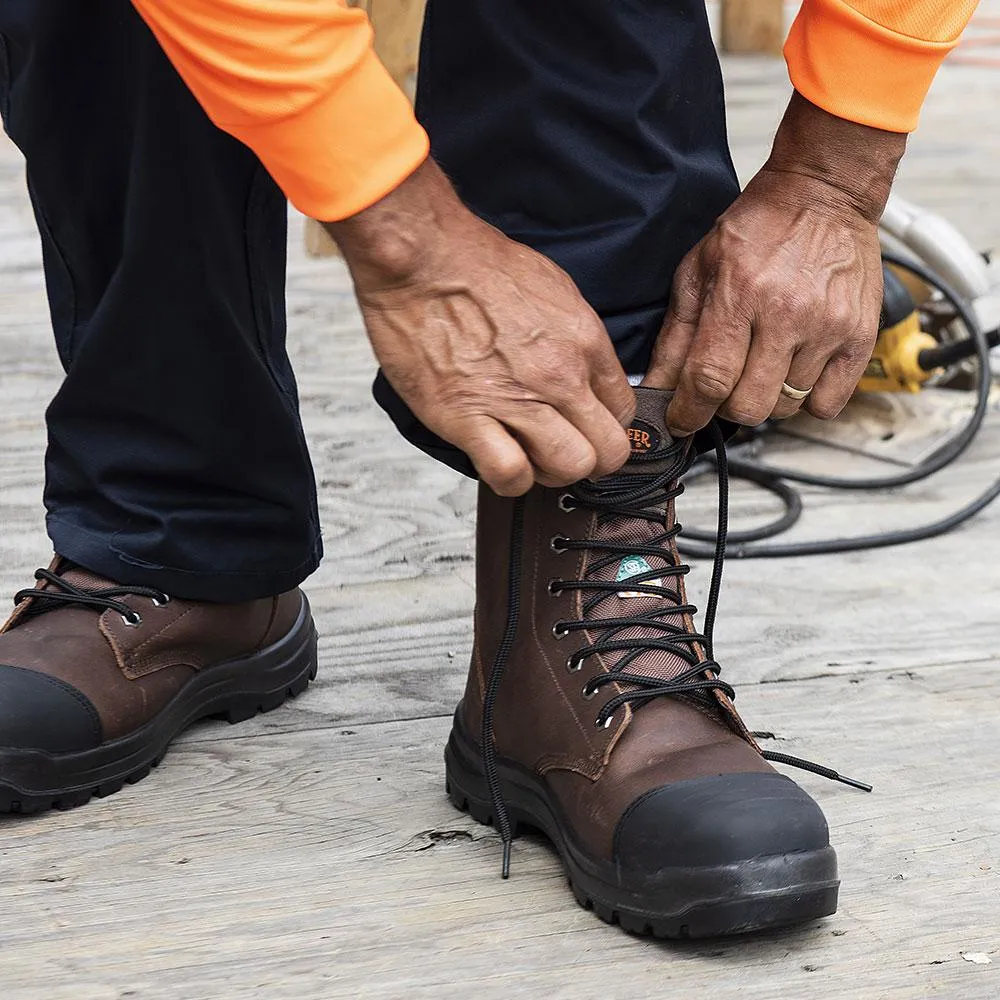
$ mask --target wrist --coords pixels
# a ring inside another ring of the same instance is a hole
[[[323,224],[340,248],[358,285],[385,287],[408,282],[426,260],[440,236],[468,211],[461,202],[447,178],[429,157],[408,177],[384,198],[355,215],[342,220]]]
[[[820,182],[831,200],[855,211],[870,222],[877,223],[885,207],[898,164],[906,146],[906,135],[874,128],[833,116],[795,92],[776,134],[772,152],[763,170],[775,173],[795,174]]]

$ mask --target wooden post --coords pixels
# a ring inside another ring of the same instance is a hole
[[[785,37],[783,0],[721,0],[721,47],[724,52],[746,54],[751,53],[780,54]]]
[[[412,101],[414,96],[419,42],[425,0],[350,0],[350,5],[364,8],[368,13],[374,29],[374,49],[396,82]],[[333,256],[339,254],[336,244],[321,224],[307,218],[305,230],[305,250],[312,256]]]

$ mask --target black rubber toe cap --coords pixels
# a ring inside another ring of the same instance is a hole
[[[615,859],[620,868],[652,874],[668,867],[685,866],[697,867],[733,864],[759,857],[822,849],[829,845],[828,827],[823,813],[814,800],[791,780],[777,773],[741,773],[686,780],[652,790],[635,801],[622,816],[615,833]]]
[[[93,704],[84,694],[60,679],[19,667],[0,664],[0,749],[42,750],[51,753],[67,753],[95,748],[102,742],[102,729],[99,716]]]

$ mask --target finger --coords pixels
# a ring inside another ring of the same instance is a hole
[[[596,396],[590,393],[581,393],[558,410],[585,436],[595,453],[595,463],[590,475],[599,477],[621,469],[630,456],[630,444],[624,428],[619,421]],[[629,395],[632,401],[631,407],[634,411],[634,393],[629,386]]]
[[[534,466],[536,481],[548,486],[566,486],[593,474],[597,461],[595,449],[584,435],[553,407],[543,404],[521,407],[516,415],[504,421]]]
[[[700,244],[679,266],[676,273],[666,315],[660,332],[655,343],[651,362],[642,384],[650,387],[671,390],[677,389],[684,363],[691,346],[702,310],[704,285],[700,264]]]
[[[689,350],[681,372],[676,392],[667,409],[667,424],[673,436],[687,436],[705,427],[736,387],[742,374],[751,342],[750,318],[730,308],[723,308],[710,298],[702,312]]]
[[[443,437],[460,448],[466,453],[482,479],[499,496],[519,496],[531,489],[535,481],[535,472],[527,454],[515,438],[497,421],[487,417],[466,417],[452,434],[447,427],[437,431]]]
[[[859,350],[839,353],[829,360],[815,384],[813,391],[804,402],[805,408],[816,417],[826,420],[835,418],[844,407],[856,388],[870,357],[870,351]]]
[[[754,331],[739,380],[728,398],[719,408],[718,415],[738,424],[753,427],[763,422],[779,404],[781,386],[793,360],[795,344],[778,330],[768,329],[761,331]]]
[[[788,366],[788,370],[782,381],[790,387],[804,391],[811,391],[818,381],[829,359],[829,355],[825,353],[821,354],[816,351],[803,348],[797,351]],[[772,419],[785,419],[793,415],[805,406],[809,397],[796,400],[784,394],[778,386],[779,395],[769,415]]]
[[[609,340],[604,332],[605,342],[604,348],[599,348],[592,362],[590,384],[594,395],[604,409],[610,412],[621,428],[627,427],[635,417],[635,394]]]

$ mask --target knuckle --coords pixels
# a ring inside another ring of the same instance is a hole
[[[733,422],[748,427],[754,427],[760,424],[767,418],[768,414],[760,410],[747,407],[727,407],[724,415]]]
[[[865,364],[870,359],[876,334],[870,335],[866,332],[862,334],[851,338],[846,341],[839,352],[843,361],[852,367]]]
[[[741,393],[738,398],[732,398],[720,409],[720,413],[728,419],[736,423],[747,426],[755,426],[763,422],[770,415],[771,407],[768,402],[760,398],[746,396]]]
[[[494,492],[501,496],[518,496],[528,491],[533,481],[533,472],[527,460],[498,459],[494,456],[481,467],[481,475]]]
[[[628,460],[630,456],[630,448],[628,440],[624,435],[617,435],[603,443],[598,452],[598,460],[592,471],[601,475],[616,471],[622,467]]]
[[[596,457],[592,456],[588,457],[581,455],[577,456],[562,456],[557,460],[553,462],[548,470],[552,475],[560,481],[560,485],[568,485],[587,477],[595,471]]]
[[[672,291],[675,297],[691,299],[698,297],[701,283],[700,270],[696,254],[694,250],[681,261],[675,272],[672,284]]]
[[[838,416],[847,401],[817,399],[810,402],[808,408],[810,413],[819,419],[826,420],[831,420]]]
[[[711,364],[701,363],[687,373],[687,381],[690,388],[697,396],[713,402],[719,402],[727,399],[735,387],[735,379],[734,374]]]
[[[540,372],[539,384],[545,387],[545,394],[550,400],[562,402],[571,400],[581,392],[587,385],[587,380],[582,366],[566,364]]]
[[[615,355],[606,330],[603,325],[599,324],[595,326],[589,326],[578,342],[582,350],[582,356],[588,367],[593,366],[610,364]]]
[[[526,474],[509,477],[501,476],[494,474],[483,477],[494,492],[499,496],[510,497],[521,496],[529,490],[533,480],[530,470]]]
[[[854,334],[859,325],[859,316],[856,309],[846,302],[831,305],[828,312],[828,321],[831,327],[838,330],[849,331]]]

